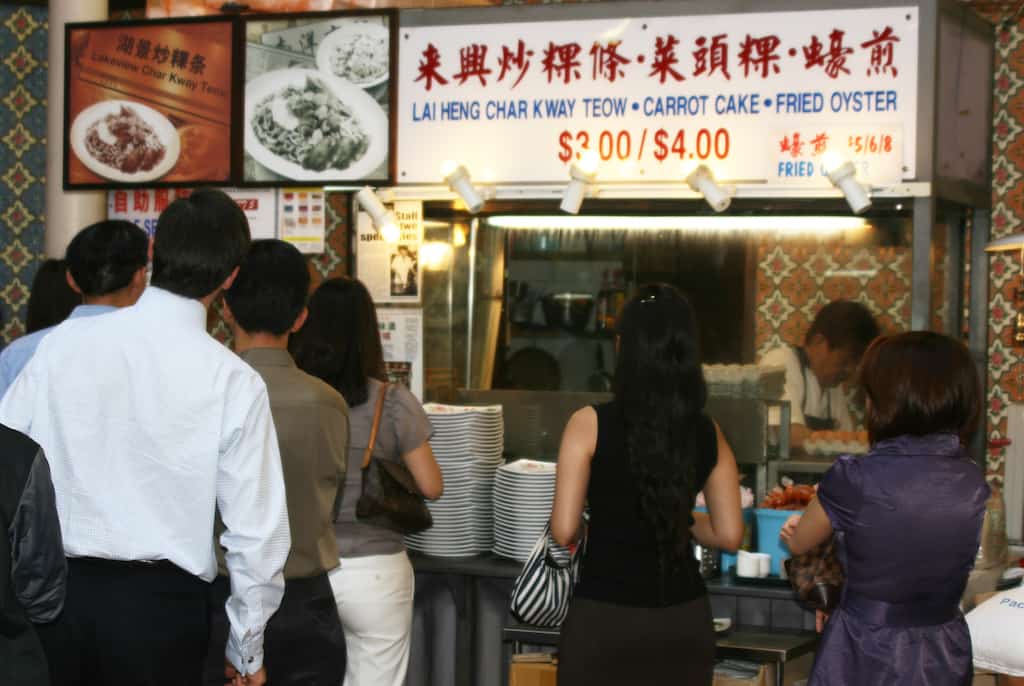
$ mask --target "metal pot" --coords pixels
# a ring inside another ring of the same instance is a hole
[[[546,322],[549,327],[560,327],[571,331],[582,332],[589,324],[594,302],[594,296],[590,294],[576,293],[557,293],[545,296],[542,300],[542,306]]]

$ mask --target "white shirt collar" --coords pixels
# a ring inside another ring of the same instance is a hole
[[[176,323],[187,326],[195,326],[205,330],[207,318],[207,311],[204,305],[197,300],[180,296],[163,289],[153,286],[148,286],[145,290],[136,305],[142,312],[151,310],[159,312],[163,320],[172,320]]]

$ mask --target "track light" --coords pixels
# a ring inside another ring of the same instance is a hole
[[[468,171],[465,167],[447,160],[442,166],[442,174],[450,189],[461,197],[470,213],[475,214],[481,210],[485,201],[483,194],[473,185]]]
[[[578,161],[574,162],[570,167],[570,181],[563,194],[560,209],[564,212],[571,214],[578,214],[588,185],[593,183],[596,177],[596,172],[599,159],[596,153],[591,150],[585,150]]]
[[[844,161],[827,153],[823,163],[829,179],[834,186],[841,190],[852,211],[857,215],[861,214],[871,207],[872,203],[865,187],[856,180],[856,168],[850,160]]]
[[[731,194],[729,190],[719,185],[715,180],[711,171],[706,165],[700,164],[685,176],[686,183],[694,190],[702,194],[707,202],[715,212],[722,212],[728,208],[731,202]]]
[[[397,243],[400,236],[400,231],[397,220],[394,214],[386,208],[372,188],[367,186],[358,191],[355,195],[357,203],[369,214],[375,227],[385,242],[390,243]]]

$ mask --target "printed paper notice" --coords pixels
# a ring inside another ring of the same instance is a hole
[[[309,254],[319,254],[324,252],[326,225],[325,194],[322,188],[293,188],[280,190],[278,199],[279,231],[281,239],[297,247],[301,252]]]
[[[389,308],[381,308],[377,310],[386,371],[390,382],[406,386],[422,402],[423,400],[423,360],[422,349],[423,327],[423,311],[419,309]]]
[[[367,287],[376,303],[419,303],[422,283],[419,258],[423,237],[422,204],[418,202],[396,202],[393,209],[399,225],[400,233],[398,241],[393,243],[385,241],[367,213],[359,212],[357,220],[358,243],[357,248],[357,275]]]

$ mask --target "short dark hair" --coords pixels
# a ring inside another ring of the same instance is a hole
[[[115,292],[129,286],[136,272],[147,265],[148,251],[148,238],[144,230],[130,222],[122,220],[107,220],[90,225],[78,233],[68,245],[65,257],[67,268],[81,292],[87,296],[100,296]]]
[[[881,332],[872,314],[862,303],[846,300],[836,300],[825,305],[816,315],[805,337],[807,343],[816,334],[822,335],[831,349],[850,350],[858,359],[867,347]]]
[[[66,278],[67,267],[64,260],[49,258],[40,264],[33,279],[27,305],[26,326],[26,333],[30,333],[59,324],[66,319],[74,308],[82,302],[81,295],[73,290],[69,285]]]
[[[225,299],[235,320],[242,329],[251,333],[269,333],[280,336],[288,332],[306,305],[310,283],[310,276],[305,257],[292,245],[281,240],[270,239],[253,242],[233,284],[225,293]]]
[[[159,217],[154,240],[152,285],[184,297],[198,299],[209,295],[219,288],[235,267],[239,266],[249,247],[250,235],[247,219],[235,201],[221,191],[213,189],[201,189],[170,204]]]
[[[866,422],[870,440],[874,442],[903,435],[919,436],[944,432],[956,433],[966,440],[978,428],[981,412],[981,394],[978,374],[969,352],[963,344],[947,336],[925,330],[877,338],[864,354],[859,371],[859,380],[868,400]]]
[[[368,400],[368,379],[387,380],[375,306],[368,291],[362,282],[348,277],[339,277],[326,280],[318,287],[309,300],[309,314],[303,328],[291,337],[289,348],[299,368],[331,385],[343,396],[350,407],[357,407]]]

